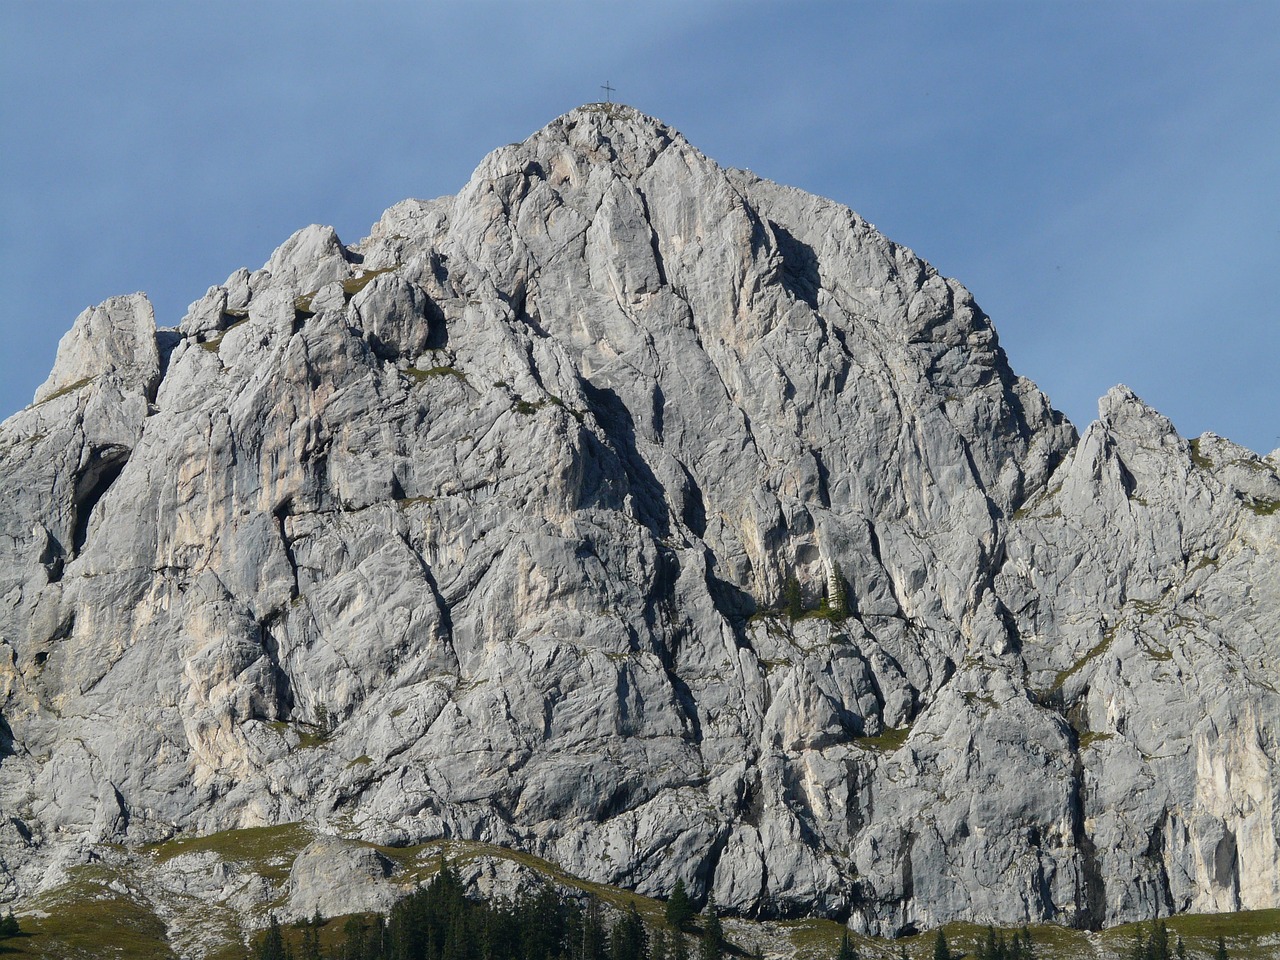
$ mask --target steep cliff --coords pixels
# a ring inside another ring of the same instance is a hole
[[[672,129],[625,106],[586,105],[487,157],[458,196],[396,204],[356,246],[315,225],[297,232],[257,272],[239,271],[196,302],[176,329],[157,331],[145,296],[116,297],[78,317],[34,403],[0,427],[0,899],[16,899],[55,882],[105,843],[135,846],[182,835],[304,820],[319,831],[399,846],[447,836],[523,848],[586,878],[662,896],[678,879],[747,915],[836,915],[862,931],[890,933],[952,919],[1101,925],[1172,912],[1280,906],[1280,667],[1280,465],[1209,434],[1190,444],[1125,388],[1112,390],[1082,438],[1006,360],[991,324],[967,292],[841,205],[714,164]]]

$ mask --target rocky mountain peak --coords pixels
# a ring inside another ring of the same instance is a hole
[[[115,297],[95,307],[88,308],[77,317],[70,330],[60,341],[53,369],[46,381],[37,388],[33,402],[38,403],[102,376],[117,376],[123,384],[151,398],[159,381],[160,363],[154,314],[150,302],[142,292],[128,296]]]
[[[1163,443],[1186,444],[1178,435],[1171,421],[1146,404],[1125,385],[1121,384],[1114,387],[1098,401],[1099,421],[1110,431],[1133,441],[1159,445]]]
[[[603,144],[608,143],[615,157],[656,154],[674,143],[681,149],[693,150],[683,135],[656,118],[647,115],[633,107],[619,103],[593,103],[582,105],[555,119],[533,135],[529,140],[553,143],[562,142],[578,152],[590,155]]]
[[[585,878],[665,896],[677,880],[734,911],[769,916],[823,913],[887,934],[952,920],[1102,924],[1166,913],[1280,904],[1275,805],[1280,592],[1276,464],[1208,437],[1191,445],[1124,387],[1109,392],[1083,438],[1009,362],[971,293],[837,203],[717,165],[660,122],[619,104],[589,104],[488,155],[456,196],[400,202],[351,246],[320,225],[294,233],[258,271],[240,270],[195,301],[176,330],[157,332],[145,297],[114,299],[78,317],[35,404],[0,426],[0,570],[0,813],[0,896],[13,900],[58,883],[105,842],[131,847],[180,836],[299,821],[314,833],[391,846],[448,838],[499,843],[536,853]]]

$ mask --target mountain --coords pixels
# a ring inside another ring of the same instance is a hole
[[[831,915],[861,932],[892,935],[954,919],[1096,927],[1166,914],[1280,907],[1280,450],[1264,458],[1209,433],[1191,442],[1123,386],[1110,391],[1083,437],[1007,362],[991,323],[968,292],[839,204],[714,164],[674,130],[625,106],[594,103],[485,158],[458,196],[396,204],[352,247],[325,226],[300,229],[257,271],[240,270],[196,302],[175,329],[158,329],[144,294],[113,298],[77,317],[35,402],[0,426],[0,899],[21,903],[100,858],[179,838],[302,821],[310,832],[398,849],[445,837],[523,849],[587,880],[665,897],[676,881],[744,916]],[[362,867],[351,868],[347,903],[359,902]]]

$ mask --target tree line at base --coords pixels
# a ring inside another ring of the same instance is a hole
[[[291,943],[274,917],[268,929],[259,935],[250,954],[252,960],[721,960],[727,944],[712,902],[695,937],[688,930],[695,915],[686,895],[687,917],[675,895],[673,899],[676,922],[649,929],[633,906],[610,918],[596,898],[587,898],[585,905],[548,887],[513,900],[477,901],[468,899],[455,869],[444,863],[430,883],[396,903],[388,915],[367,919],[357,916],[346,919],[339,942],[326,950],[321,945],[319,916],[302,926],[300,941]]]
[[[726,953],[744,954],[726,943],[714,900],[709,902],[696,929],[692,922],[699,916],[682,881],[678,881],[665,907],[664,923],[647,926],[633,906],[608,914],[595,897],[580,900],[563,896],[549,886],[511,900],[480,901],[468,899],[456,871],[444,861],[432,880],[395,904],[387,916],[347,918],[336,941],[323,948],[320,933],[324,922],[318,915],[301,926],[300,937],[287,937],[273,915],[269,928],[258,936],[250,953],[251,960],[722,960]],[[1039,960],[1035,945],[1026,929],[1009,936],[990,927],[972,954],[973,960]],[[1154,921],[1148,933],[1139,933],[1126,960],[1186,960],[1187,952],[1180,936],[1172,943],[1163,921]],[[970,954],[952,951],[941,928],[935,934],[932,960],[960,960]],[[846,931],[834,960],[860,960]],[[1214,960],[1230,960],[1219,936]],[[909,960],[903,945],[899,960]]]
[[[1155,920],[1147,933],[1139,932],[1128,956],[1128,960],[1187,960],[1188,953],[1184,942],[1180,935],[1171,941],[1165,922],[1161,920]],[[1219,934],[1213,960],[1230,960],[1223,937]]]

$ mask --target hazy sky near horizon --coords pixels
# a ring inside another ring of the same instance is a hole
[[[176,325],[190,303],[242,265],[257,269],[294,230],[311,223],[331,223],[347,243],[362,238],[384,209],[400,199],[456,193],[489,150],[522,138],[613,83],[616,98],[668,122],[716,161],[839,200],[969,288],[994,322],[1014,370],[1036,381],[1081,430],[1096,416],[1096,398],[1124,382],[1190,437],[1210,429],[1264,453],[1280,445],[1280,339],[1275,291],[1280,255],[1280,4],[1272,2],[762,2],[326,2],[24,2],[0,1],[0,418],[26,405],[52,365],[58,340],[81,310],[112,295],[147,290],[161,325]]]

